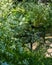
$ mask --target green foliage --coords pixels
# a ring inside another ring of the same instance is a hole
[[[13,1],[11,0],[0,0],[0,65],[47,65],[46,62],[49,61],[48,64],[51,65],[52,65],[52,62],[51,61],[52,59],[50,59],[45,58],[44,53],[42,47],[41,49],[37,51],[33,51],[29,50],[26,46],[23,46],[23,44],[30,43],[34,43],[36,41],[40,42],[39,41],[39,40],[36,34],[37,30],[31,27],[33,26],[30,25],[37,26],[38,26],[42,24],[47,30],[49,25],[52,26],[52,7],[51,7],[52,5],[48,4],[47,6],[43,4],[36,4],[33,2],[21,2],[17,4],[15,8],[14,7]]]

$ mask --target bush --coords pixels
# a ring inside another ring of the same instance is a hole
[[[6,64],[4,65],[9,65],[7,64],[12,65],[46,65],[46,64],[45,62],[46,61],[47,63],[47,60],[49,61],[48,63],[50,65],[51,65],[51,59],[49,60],[47,58],[46,59],[45,58],[44,54],[42,48],[40,49],[42,50],[35,51],[31,51],[31,49],[29,49],[25,46],[23,46],[23,44],[25,45],[27,43],[32,43],[36,41],[40,42],[38,40],[38,38],[35,34],[37,30],[32,27],[31,25],[36,26],[38,26],[42,24],[47,30],[47,26],[52,25],[52,17],[51,19],[52,15],[52,11],[49,4],[47,6],[42,4],[35,4],[32,2],[25,2],[24,4],[24,1],[22,5],[22,3],[18,3],[16,7],[14,9],[13,5],[14,7],[12,0],[8,0],[10,1],[6,0],[4,1],[0,0],[0,8],[1,6],[0,11],[0,64],[2,65]],[[44,59],[45,59],[45,61],[44,60]]]

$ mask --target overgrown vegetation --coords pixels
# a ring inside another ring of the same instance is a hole
[[[29,1],[23,0],[22,2],[19,0],[20,1],[14,0],[0,0],[0,65],[52,65],[52,58],[47,58],[45,57],[46,47],[44,46],[45,42],[44,42],[45,40],[41,42],[40,37],[43,37],[44,40],[45,36],[44,34],[50,31],[47,30],[51,29],[49,30],[52,31],[52,5],[50,1],[46,6],[44,3],[38,3],[34,0],[34,1],[27,0]],[[37,50],[32,50],[32,45],[34,42],[38,42],[38,45],[41,45],[37,47],[38,49],[39,50],[35,49]],[[30,44],[30,49],[28,46],[29,42]],[[43,33],[40,35],[39,32]]]

